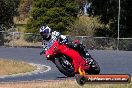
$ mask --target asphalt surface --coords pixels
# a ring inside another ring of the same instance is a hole
[[[9,59],[19,60],[31,63],[40,64],[48,66],[52,67],[51,68],[51,70],[47,72],[34,74],[30,75],[18,76],[10,77],[0,78],[0,82],[7,82],[24,81],[41,80],[51,80],[62,79],[66,77],[61,73],[58,70],[54,64],[50,61],[46,60],[46,59],[43,55],[39,55],[39,54],[41,51],[41,49],[39,48],[7,48],[1,47],[0,50],[0,58],[4,58]],[[89,50],[89,52],[92,56],[98,63],[100,66],[101,70],[101,74],[128,74],[132,75],[132,51],[121,51],[103,50]]]

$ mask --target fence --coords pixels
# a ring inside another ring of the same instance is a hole
[[[116,49],[123,50],[132,50],[132,38],[120,38],[118,42],[118,39],[114,38],[106,37],[98,37],[82,36],[68,36],[69,40],[72,40],[77,39],[81,41],[87,48],[88,49],[106,50],[118,50]],[[41,36],[38,34],[29,33],[15,32],[7,32],[1,31],[0,34],[0,46],[11,47],[41,47],[42,45],[41,40]]]

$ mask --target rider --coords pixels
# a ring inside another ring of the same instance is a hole
[[[61,34],[61,33],[56,31],[52,31],[51,28],[50,28],[47,26],[42,26],[39,30],[41,36],[43,40],[43,45],[44,51],[48,49],[49,47],[50,49],[50,47],[56,39],[60,39],[59,40],[60,45],[62,43],[66,43],[68,40],[66,36],[62,35]]]
[[[62,35],[61,34],[61,33],[56,31],[52,31],[51,28],[50,28],[47,26],[42,26],[39,31],[41,36],[42,36],[43,42],[43,46],[44,50],[39,54],[43,54],[44,51],[50,48],[50,47],[56,39],[58,39],[60,44],[65,43],[71,48],[76,50],[77,51],[85,57],[86,57],[87,53],[84,49],[83,45],[81,44],[77,41],[72,42],[68,42],[68,38],[66,36]]]

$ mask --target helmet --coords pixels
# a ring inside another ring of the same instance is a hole
[[[51,28],[50,28],[47,26],[42,26],[39,31],[40,31],[41,37],[42,35],[43,40],[45,40],[49,41],[51,38]]]

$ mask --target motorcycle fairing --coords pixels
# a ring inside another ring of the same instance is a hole
[[[53,57],[58,54],[63,54],[71,58],[72,59],[75,71],[73,72],[78,72],[79,67],[81,66],[81,68],[85,70],[89,69],[90,66],[86,65],[87,63],[81,55],[76,51],[70,48],[64,44],[61,44],[61,45],[57,42],[59,41],[55,41],[51,47],[50,46],[50,50],[49,48],[45,53],[46,57],[52,61],[53,61],[52,58]]]

